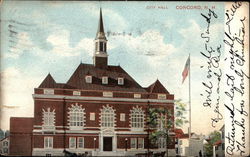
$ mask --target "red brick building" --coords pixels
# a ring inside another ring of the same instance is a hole
[[[80,64],[66,83],[57,83],[50,74],[43,80],[39,87],[34,89],[34,118],[11,118],[10,141],[10,155],[63,155],[63,150],[79,154],[86,153],[98,156],[132,155],[145,152],[149,149],[155,151],[166,151],[164,140],[160,140],[157,147],[149,144],[147,126],[146,120],[147,116],[147,111],[149,107],[163,107],[174,112],[174,95],[170,94],[162,84],[158,80],[146,88],[141,87],[121,66],[108,65],[107,40],[104,31],[102,16],[101,10],[97,34],[95,40],[95,52],[93,58],[93,64]],[[173,142],[169,147],[169,151],[175,151]]]

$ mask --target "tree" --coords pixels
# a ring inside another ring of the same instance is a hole
[[[0,140],[4,138],[4,132],[1,128],[0,131]]]
[[[209,136],[208,143],[205,144],[204,147],[206,155],[207,156],[213,156],[213,147],[214,143],[220,140],[221,140],[221,136],[220,132],[216,131],[212,132],[209,134]]]
[[[181,127],[183,124],[188,122],[186,119],[186,117],[184,115],[186,111],[185,107],[186,105],[179,100],[180,101],[176,101],[175,103],[176,109],[175,107],[175,112],[174,114],[172,110],[167,110],[167,108],[154,108],[149,105],[148,114],[148,120],[147,118],[148,124],[149,136],[150,142],[154,144],[158,143],[159,138],[167,139],[166,140],[166,153],[168,157],[168,146],[171,142],[171,137],[168,135],[172,128],[172,132],[175,124],[176,127]]]

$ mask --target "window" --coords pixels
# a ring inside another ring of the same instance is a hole
[[[55,94],[54,93],[54,89],[44,89],[44,94],[51,95]]]
[[[43,109],[42,108],[43,114],[43,129],[47,130],[51,130],[55,129],[55,108],[53,111],[49,108],[48,107],[47,111]]]
[[[81,94],[81,92],[79,91],[73,91],[73,95],[80,96]]]
[[[48,157],[51,157],[51,154],[47,154],[44,156]]]
[[[161,138],[158,139],[158,148],[162,148],[160,149],[166,148],[166,138],[161,137]]]
[[[144,138],[138,138],[138,149],[143,149],[144,147]]]
[[[92,76],[88,75],[85,77],[86,84],[87,83],[92,83]]]
[[[107,105],[108,106],[104,107],[103,108],[101,111],[101,127],[114,127],[114,112],[113,108]]]
[[[158,94],[158,99],[166,99],[166,94]]]
[[[90,120],[94,121],[95,119],[95,113],[90,113]]]
[[[166,122],[166,115],[160,114],[162,115],[158,116],[157,123],[157,129],[159,130],[163,130],[164,129],[166,125],[165,126]]]
[[[122,77],[118,78],[118,85],[124,85],[124,78],[120,78]]]
[[[53,137],[44,137],[44,148],[53,148]]]
[[[120,113],[120,121],[125,121],[125,113]]]
[[[78,148],[84,148],[84,138],[82,137],[78,137]]]
[[[69,124],[71,129],[82,129],[84,125],[84,117],[85,119],[84,114],[85,116],[84,108],[83,108],[76,103],[76,104],[71,106],[71,108],[69,108],[70,112],[69,113]]]
[[[134,98],[141,98],[141,94],[134,94]]]
[[[102,79],[102,84],[108,84],[108,77],[107,76],[103,76]]]
[[[104,51],[104,43],[102,42],[100,42],[100,51]]]
[[[76,148],[76,138],[74,137],[70,137],[69,140],[69,148]]]
[[[132,128],[136,128],[143,129],[144,125],[144,114],[142,110],[142,108],[138,108],[138,105],[135,109],[135,106],[132,111],[131,109],[131,126]]]
[[[132,145],[130,145],[131,149],[136,149],[137,147],[137,139],[135,138],[131,138],[130,144]]]
[[[6,141],[4,141],[3,144],[3,146],[8,146],[8,142]]]

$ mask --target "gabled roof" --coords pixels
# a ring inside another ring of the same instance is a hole
[[[54,79],[53,78],[50,73],[49,73],[40,85],[39,88],[55,88],[56,87],[56,83]]]
[[[91,64],[85,64],[81,63],[70,78],[66,84],[68,86],[69,86],[73,88],[87,90],[98,90],[117,91],[121,91],[140,92],[146,92],[146,90],[141,87],[128,73],[119,66],[107,66],[107,68],[98,68]],[[105,74],[108,78],[108,84],[102,84],[102,76]],[[86,75],[91,75],[92,77],[92,83],[86,83],[85,78]],[[124,79],[124,85],[118,85],[117,81],[118,77],[123,77]]]
[[[219,140],[217,141],[212,145],[216,145],[216,146],[221,144],[222,142],[223,141]]]
[[[182,129],[176,129],[174,130],[175,134],[175,137],[178,138],[182,137],[184,135],[184,131],[183,133]]]
[[[161,83],[158,79],[156,81],[147,88],[145,89],[150,93],[164,93],[169,94],[169,93],[166,89]]]

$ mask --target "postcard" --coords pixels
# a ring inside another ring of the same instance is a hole
[[[0,5],[1,11],[1,38],[0,42],[1,54],[1,62],[0,151],[0,155],[33,156],[215,156],[249,156],[250,141],[249,134],[249,2],[178,2],[150,1],[1,1]]]

